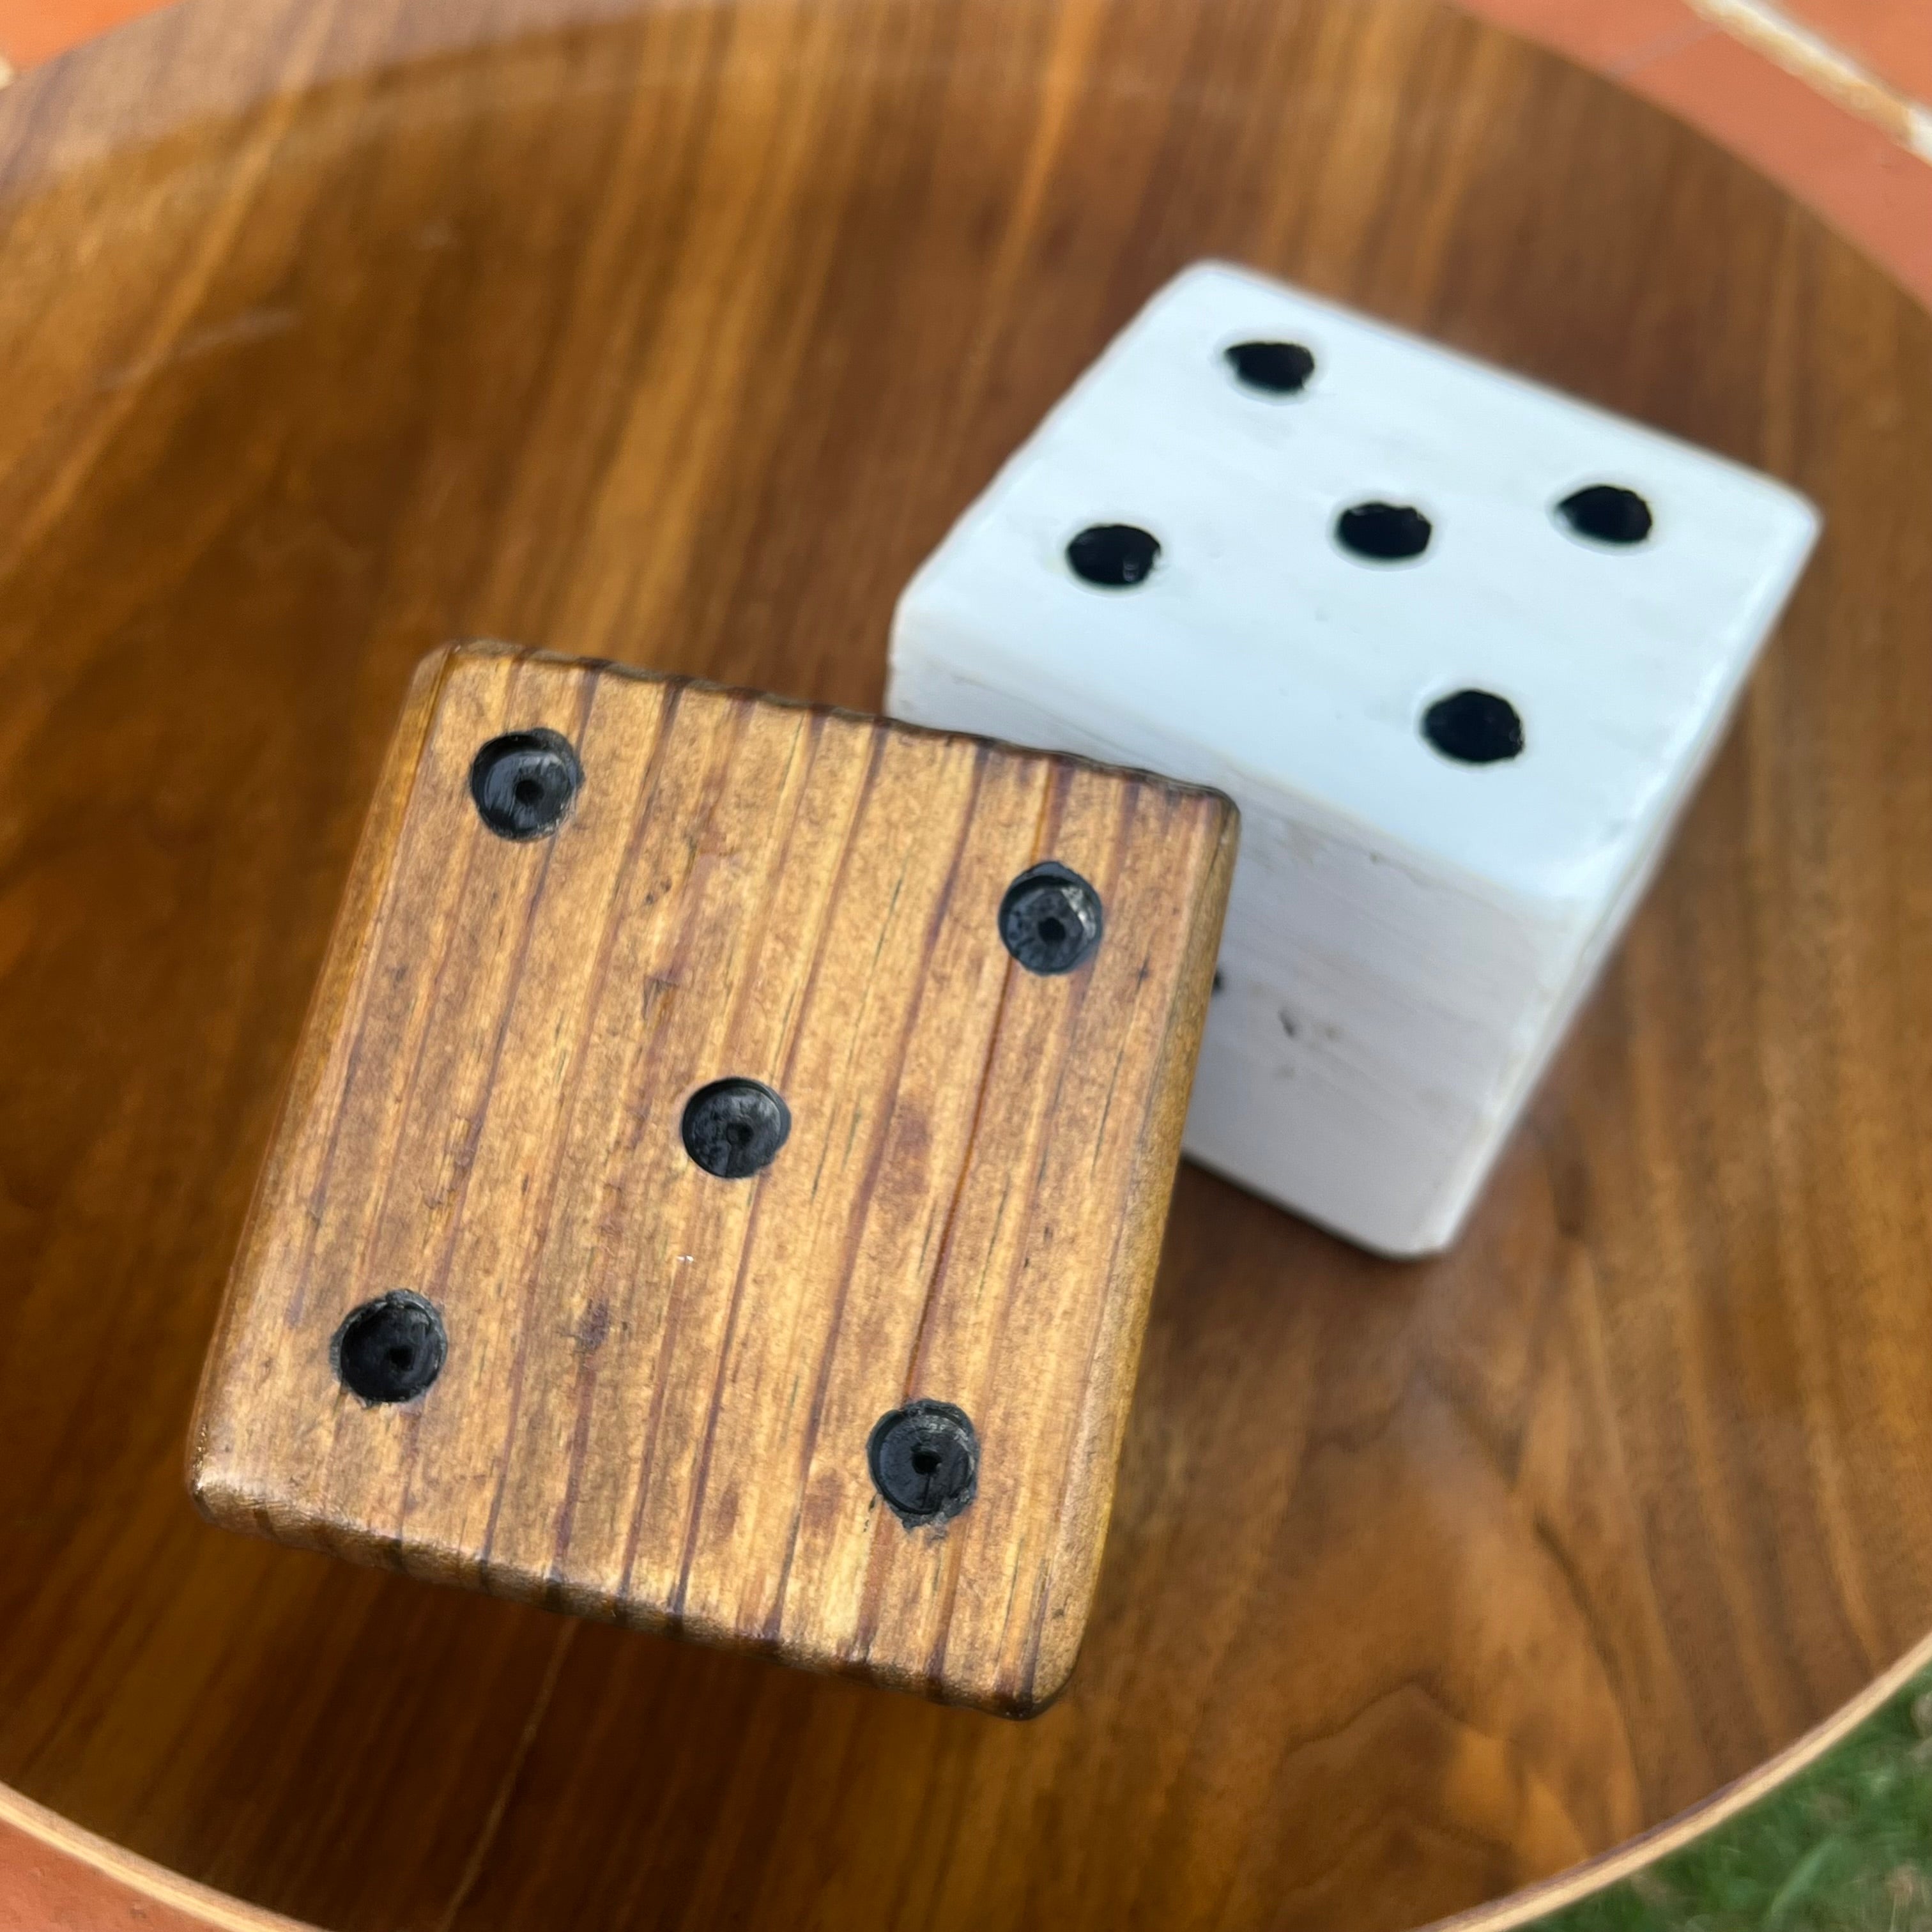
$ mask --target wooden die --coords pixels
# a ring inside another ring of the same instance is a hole
[[[194,1496],[216,1522],[581,1613],[694,1636],[1011,1713],[1036,1709],[1065,1682],[1088,1611],[1224,908],[1237,826],[1222,795],[1138,773],[671,678],[486,645],[432,657],[417,674],[379,788],[208,1358],[189,1455]]]

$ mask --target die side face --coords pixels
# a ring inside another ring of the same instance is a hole
[[[1186,1128],[1184,1151],[1198,1162],[1369,1247],[1397,1256],[1428,1252],[1450,1240],[1547,1044],[1552,1016],[1586,946],[1573,922],[1529,920],[1456,878],[1387,858],[1349,825],[1324,825],[1264,794],[1244,800],[1241,851]],[[1041,693],[957,677],[926,659],[907,658],[895,670],[890,703],[899,716],[1081,750],[1100,758],[1157,760],[1166,749],[1096,724],[1094,704],[1051,711]]]
[[[1521,1104],[1660,852],[1814,538],[1816,516],[1792,492],[1734,465],[1245,272],[1209,265],[1162,290],[1066,397],[913,580],[896,615],[889,708],[895,715],[1152,766],[1226,788],[1244,811],[1244,848],[1186,1139],[1190,1155],[1370,1246],[1398,1254],[1428,1252],[1450,1239]]]
[[[1217,796],[1060,759],[695,686],[497,650],[462,650],[430,672],[394,754],[238,1262],[196,1412],[190,1480],[217,1521],[583,1612],[689,1634],[1007,1712],[1036,1708],[1064,1682],[1090,1600],[1232,857],[1232,812]]]

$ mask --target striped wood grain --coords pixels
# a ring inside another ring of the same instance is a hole
[[[1220,794],[1085,764],[681,680],[472,646],[428,662],[405,706],[212,1352],[190,1455],[195,1495],[215,1520],[596,1616],[688,1634],[1020,1714],[1063,1688],[1087,1619],[1223,909],[1236,824]],[[874,1490],[865,1448],[878,1418],[916,1398],[963,1407],[980,1437],[978,1496],[950,1523],[904,1527]],[[418,1400],[367,1405],[335,1380],[329,1344],[350,1310],[397,1288],[426,1297],[448,1328],[448,1366]],[[574,809],[550,837],[516,843],[488,831],[470,797],[470,760],[498,734],[542,728],[569,740],[585,770]],[[1023,971],[999,938],[1000,898],[1016,875],[1051,858],[1093,882],[1106,910],[1100,946],[1070,973]],[[789,1104],[792,1132],[770,1167],[744,1182],[716,1178],[686,1154],[679,1122],[693,1094],[730,1075],[765,1082]]]

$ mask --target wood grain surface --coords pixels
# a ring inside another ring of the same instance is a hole
[[[1034,1713],[1064,1689],[1087,1623],[1232,872],[1237,815],[1218,793],[967,737],[500,646],[462,646],[427,659],[412,684],[311,1010],[206,1372],[190,1442],[190,1486],[214,1521],[548,1606],[689,1636],[1017,1715]],[[482,748],[547,731],[573,749],[581,781],[545,834],[500,836],[471,796]],[[1046,863],[1069,868],[1100,896],[1096,944],[1065,969],[1025,970],[1000,936],[1007,890]],[[902,1520],[869,1440],[909,1405],[938,1403],[967,1418],[970,1480]],[[434,1379],[362,1400],[338,1366],[353,1314],[402,1292],[441,1323]],[[782,1098],[787,1135],[755,1172],[719,1175],[687,1152],[686,1110],[722,1080],[754,1081]]]
[[[544,26],[538,5],[190,0],[0,95],[0,332],[10,379],[0,470],[0,644],[8,789],[0,822],[0,1208],[11,1237],[0,1461],[0,1775],[35,1799],[191,1876],[330,1927],[838,1925],[1394,1928],[1497,1896],[1694,1804],[1838,1706],[1932,1626],[1928,1108],[1932,1085],[1932,322],[1766,184],[1651,109],[1423,0],[720,0]],[[1024,1727],[225,1536],[197,1521],[178,1479],[194,1378],[390,724],[416,659],[450,635],[502,634],[729,680],[864,707],[877,702],[892,595],[1004,455],[1152,288],[1204,254],[1250,261],[1789,477],[1826,512],[1820,553],[1652,896],[1456,1252],[1416,1268],[1371,1262],[1198,1172],[1182,1172],[1082,1667],[1058,1706]]]
[[[236,1900],[138,1856],[4,1787],[0,1787],[0,1927],[5,1932],[305,1932],[300,1922]]]

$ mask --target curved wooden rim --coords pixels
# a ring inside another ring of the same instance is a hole
[[[88,1926],[136,1922],[162,1932],[193,1927],[248,1929],[248,1932],[312,1932],[300,1922],[236,1900],[129,1852],[0,1784],[0,1910],[10,1923]]]
[[[1932,175],[1898,168],[1898,148],[1932,164],[1932,112],[1898,74],[1874,73],[1830,38],[1759,0],[1683,0],[1674,14],[1634,8],[1624,31],[1604,16],[1616,10],[1540,0],[1460,0],[1470,12],[1588,65],[1694,124],[1796,195],[1882,264],[1921,300],[1932,296]],[[167,4],[169,0],[103,0],[64,9],[54,1],[32,27],[16,17],[8,47],[0,50],[0,84]],[[1702,33],[1720,39],[1701,44],[1709,64],[1686,70],[1683,57]]]
[[[228,1896],[128,1851],[0,1784],[0,1904],[44,1922],[100,1926],[124,1919],[138,1900],[154,1932],[184,1932],[189,1927],[221,1928],[221,1932],[316,1932],[311,1926]],[[1931,1634],[1830,1717],[1757,1769],[1675,1818],[1587,1862],[1486,1905],[1434,1922],[1422,1932],[1510,1932],[1594,1895],[1673,1855],[1772,1794],[1856,1730],[1932,1664]],[[57,1921],[56,1911],[82,1915]]]
[[[1785,1784],[1852,1732],[1932,1664],[1930,1634],[1831,1716],[1755,1770],[1692,1808],[1590,1861],[1486,1905],[1435,1922],[1424,1932],[1508,1932],[1588,1898],[1662,1861],[1721,1826]]]
[[[136,1922],[164,1932],[182,1928],[280,1928],[282,1932],[314,1932],[306,1923],[244,1902],[130,1852],[0,1784],[0,1906],[21,1922],[98,1926]],[[1664,1823],[1558,1876],[1432,1924],[1428,1932],[1508,1932],[1596,1894],[1673,1855],[1774,1793],[1847,1736],[1932,1664],[1930,1633],[1836,1712],[1756,1769]],[[41,88],[73,88],[100,61],[124,80],[143,62],[144,36],[178,34],[191,43],[209,37],[212,10],[178,7],[140,18],[22,78],[0,103],[0,179],[16,184],[93,157],[104,142],[63,135],[41,146],[29,129],[33,98]],[[404,8],[370,22],[356,59],[402,62],[452,48],[488,44],[543,27],[629,13],[636,0],[507,0],[479,19],[460,9]],[[212,61],[191,93],[144,101],[116,139],[148,140],[194,116],[244,106],[248,95],[233,70]],[[304,0],[276,0],[287,38],[311,49],[308,80],[317,83],[343,65],[340,45],[322,50],[320,36],[303,34]]]

